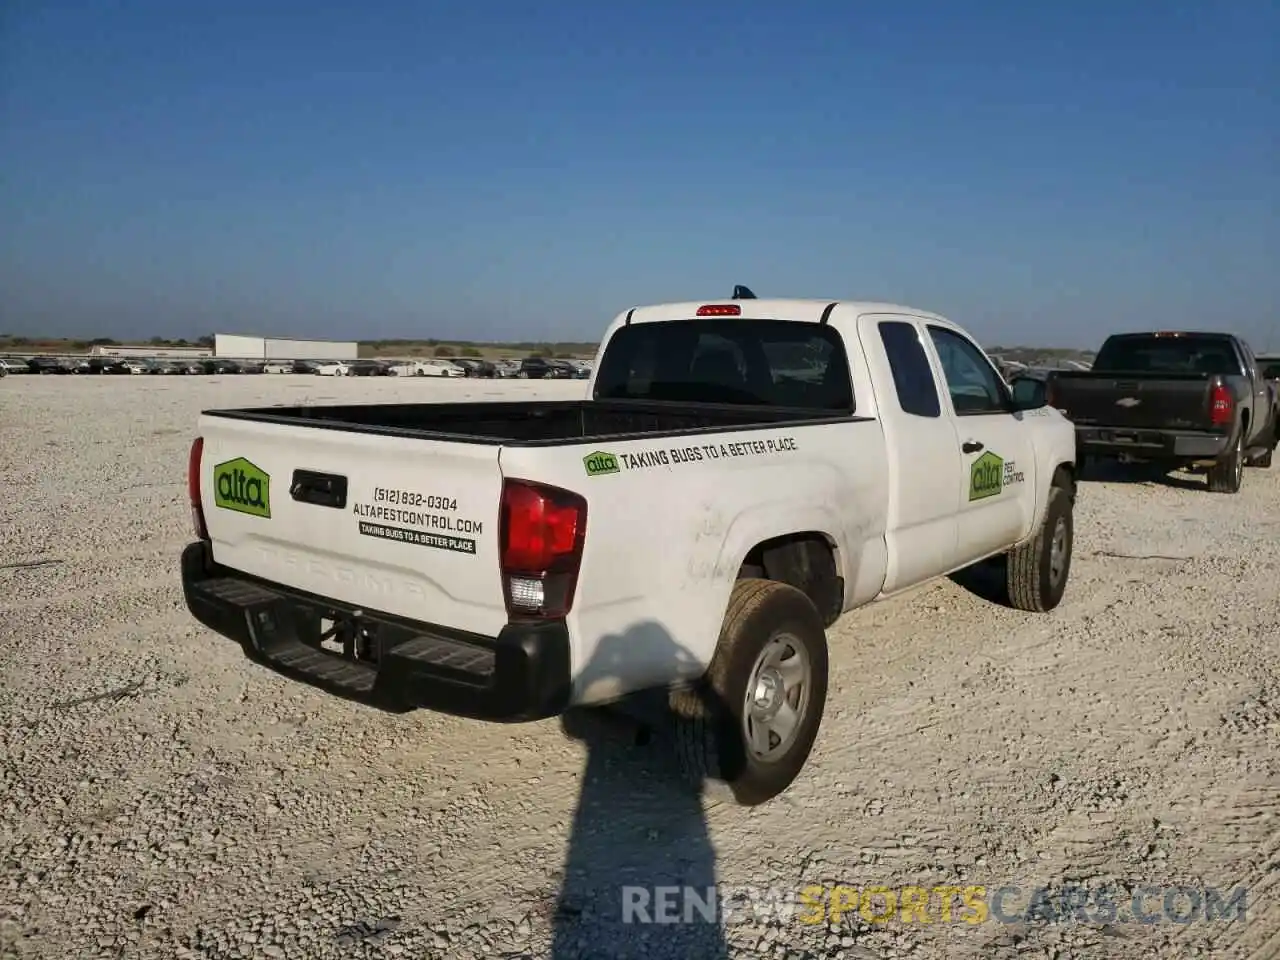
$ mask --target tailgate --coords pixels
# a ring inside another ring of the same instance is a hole
[[[1075,424],[1154,429],[1209,429],[1209,376],[1192,374],[1185,377],[1164,375],[1157,377],[1094,375],[1060,376],[1054,384],[1054,402]]]
[[[497,529],[502,480],[499,468],[500,446],[381,435],[202,415],[198,425],[205,444],[200,468],[201,500],[216,562],[246,574],[336,600],[421,621],[495,636],[507,620],[499,572]]]

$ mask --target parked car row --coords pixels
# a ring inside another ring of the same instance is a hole
[[[0,357],[0,366],[7,374],[26,373],[48,375],[67,375],[90,374],[123,375],[158,373],[202,373],[197,361],[173,361],[103,357],[64,357],[38,356],[30,358]]]
[[[181,375],[240,374],[308,374],[326,376],[413,376],[541,379],[586,379],[591,375],[590,361],[534,357],[519,360],[487,360],[479,358],[435,358],[404,360],[391,359],[264,361],[211,358],[188,359],[38,356],[30,358],[0,358],[0,377],[18,373],[50,375]]]

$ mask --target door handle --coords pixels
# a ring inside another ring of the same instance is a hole
[[[293,475],[290,491],[292,498],[297,502],[341,509],[345,508],[347,496],[347,478],[344,476],[297,469]]]
[[[984,449],[984,444],[977,441],[965,441],[962,445],[962,451],[965,453],[975,453]]]

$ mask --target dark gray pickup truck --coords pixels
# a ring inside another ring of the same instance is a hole
[[[1257,354],[1257,361],[1263,377],[1268,380],[1273,381],[1280,381],[1280,354],[1269,354]]]
[[[1198,465],[1208,466],[1208,487],[1213,492],[1234,493],[1240,489],[1245,465],[1269,467],[1277,440],[1277,385],[1267,380],[1248,344],[1232,334],[1200,332],[1152,332],[1113,335],[1104,342],[1090,371],[1053,371],[1046,385],[1046,400],[1076,424],[1077,448],[1082,458],[1156,463],[1172,469]]]

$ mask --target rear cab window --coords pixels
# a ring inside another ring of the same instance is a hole
[[[848,361],[841,335],[829,326],[797,321],[730,318],[701,318],[638,323],[619,328],[609,340],[600,362],[593,395],[595,399],[642,400],[772,406],[850,413],[856,410]]]
[[[890,367],[900,407],[907,414],[935,419],[941,415],[941,407],[932,369],[916,326],[906,321],[882,321],[877,325]]]
[[[1104,343],[1091,368],[1093,372],[1109,372],[1240,375],[1242,371],[1241,361],[1228,338],[1199,335],[1176,336],[1152,334],[1110,336]]]

